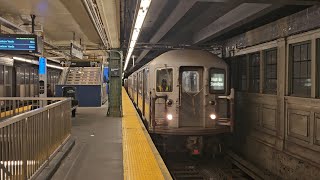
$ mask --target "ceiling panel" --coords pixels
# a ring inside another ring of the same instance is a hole
[[[6,17],[10,16],[14,18],[14,21],[20,25],[24,22],[30,20],[30,14],[36,14],[36,23],[43,25],[44,33],[45,37],[46,37],[53,41],[61,41],[72,40],[73,36],[73,32],[75,32],[77,39],[82,38],[83,42],[87,42],[100,43],[100,40],[80,0],[75,1],[65,0],[0,0],[0,15]]]

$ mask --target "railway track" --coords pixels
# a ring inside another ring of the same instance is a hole
[[[174,180],[229,180],[233,179],[235,180],[268,179],[278,179],[265,172],[261,171],[254,166],[233,153],[229,151],[226,156],[214,159],[208,160],[194,159],[185,157],[184,159],[180,157],[175,160],[174,156],[165,159],[166,163],[171,174]]]

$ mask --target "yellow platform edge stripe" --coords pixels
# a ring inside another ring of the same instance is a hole
[[[31,105],[27,105],[29,106],[25,106],[18,108],[15,109],[15,114],[21,113],[24,112],[31,110]],[[10,111],[5,111],[0,113],[0,118],[3,118],[9,116],[14,115],[14,110],[8,110]]]
[[[123,113],[122,124],[123,146],[123,156],[124,178],[125,180],[132,179],[153,179],[151,180],[162,179],[171,180],[172,178],[167,168],[158,151],[152,141],[150,136],[145,128],[128,95],[124,88],[122,90],[122,99]]]

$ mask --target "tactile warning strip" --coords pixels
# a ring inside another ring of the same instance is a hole
[[[134,107],[125,90],[123,88],[122,93],[122,97],[123,113],[122,124],[123,146],[123,155],[124,175],[124,179],[142,180],[145,179],[149,180],[166,179],[171,179],[171,178],[162,160],[157,153],[157,155],[155,155],[153,143],[146,133],[142,123],[140,122],[140,118],[136,112]]]

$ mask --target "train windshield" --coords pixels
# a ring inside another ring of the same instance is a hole
[[[211,69],[210,70],[210,80],[209,85],[210,83],[210,93],[224,93],[225,91],[225,70],[223,69],[219,69],[213,68]]]
[[[191,93],[195,93],[199,92],[199,75],[198,71],[184,71],[182,74],[182,88],[183,92]]]
[[[156,86],[157,92],[172,92],[173,82],[173,72],[172,68],[165,68],[163,69],[158,69],[157,72],[157,79],[156,83],[157,87]]]

